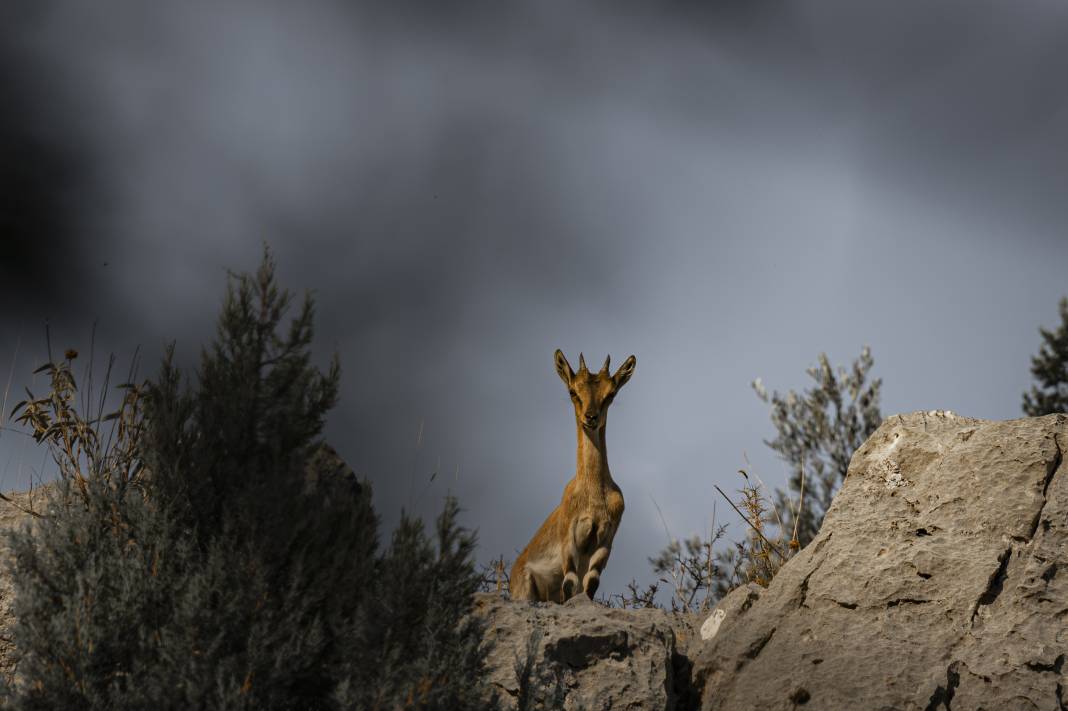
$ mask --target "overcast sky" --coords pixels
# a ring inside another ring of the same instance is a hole
[[[883,388],[883,414],[937,408],[985,418],[1016,418],[1041,324],[1055,324],[1057,299],[1068,292],[1068,6],[1061,2],[635,2],[597,3],[235,2],[15,2],[0,8],[0,299],[0,372],[6,379],[17,344],[16,387],[43,360],[45,319],[58,346],[86,347],[95,320],[98,348],[125,362],[140,344],[149,376],[164,343],[175,338],[182,362],[192,363],[212,330],[228,270],[253,270],[266,240],[276,253],[285,286],[316,292],[320,364],[336,349],[343,367],[342,399],[328,426],[328,438],[357,471],[374,482],[376,505],[390,524],[403,507],[433,516],[448,489],[460,496],[466,523],[480,529],[482,559],[515,555],[554,506],[574,469],[574,420],[565,389],[552,369],[553,349],[594,362],[637,355],[636,374],[613,405],[608,427],[609,461],[628,504],[601,590],[620,593],[629,579],[652,580],[646,559],[666,543],[654,499],[676,537],[709,529],[716,484],[733,490],[745,452],[768,484],[781,484],[785,471],[761,442],[773,435],[766,408],[748,387],[756,376],[775,389],[802,388],[819,352],[844,365],[870,344]],[[23,486],[44,454],[6,432],[0,439],[4,489]],[[737,539],[745,530],[719,503],[719,516]]]

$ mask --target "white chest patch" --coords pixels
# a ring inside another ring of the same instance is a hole
[[[560,555],[552,555],[533,560],[527,560],[527,569],[536,577],[540,579],[550,579],[563,576],[562,567],[562,559]]]

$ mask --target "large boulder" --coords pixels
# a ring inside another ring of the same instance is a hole
[[[854,455],[847,478],[827,514],[819,535],[782,569],[767,589],[741,588],[724,599],[705,628],[707,640],[694,660],[694,683],[703,686],[703,709],[1068,709],[1068,479],[1063,462],[1068,443],[1068,417],[1061,415],[1001,422],[964,418],[945,411],[890,417]]]
[[[606,608],[580,595],[563,604],[509,601],[492,592],[475,596],[475,614],[484,620],[490,651],[486,675],[506,708],[582,709],[592,711],[615,709],[692,709],[698,700],[690,685],[690,665],[685,650],[694,637],[691,619],[656,609],[628,610]]]

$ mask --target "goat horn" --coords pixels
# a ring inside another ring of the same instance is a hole
[[[609,354],[606,358],[602,371],[606,373],[609,372],[610,360],[610,356]]]
[[[580,352],[580,357],[579,361],[580,371],[587,371],[587,367],[584,358],[583,354]]]

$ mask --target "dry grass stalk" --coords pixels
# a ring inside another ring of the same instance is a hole
[[[479,591],[488,592],[494,591],[498,594],[503,596],[510,593],[508,572],[509,562],[502,555],[481,566],[481,578],[479,586]]]

